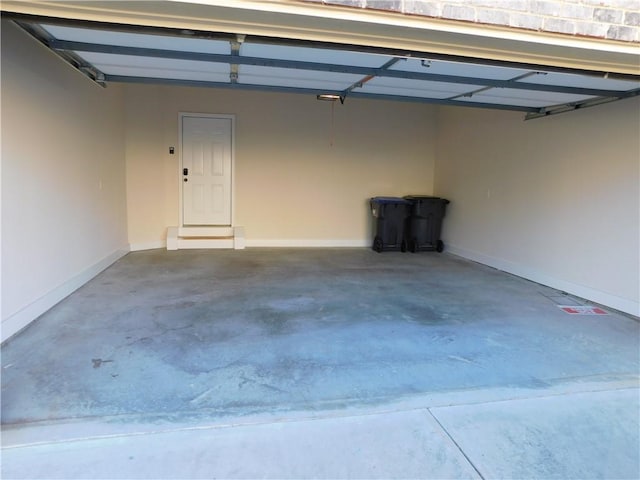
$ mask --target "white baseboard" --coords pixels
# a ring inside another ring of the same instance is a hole
[[[243,250],[246,246],[245,230],[243,226],[238,226],[233,228],[233,248],[237,250]]]
[[[138,251],[155,249],[166,248],[166,240],[156,240],[158,241],[139,243],[134,243],[130,244],[130,251]]]
[[[352,239],[246,239],[246,247],[288,247],[293,248],[297,247],[301,248],[314,247],[365,247],[370,246],[370,242],[366,240]]]
[[[640,316],[640,302],[635,302],[631,300],[623,298],[589,287],[553,277],[545,274],[532,268],[497,258],[485,255],[481,253],[461,248],[448,244],[446,250],[447,252],[521,277],[568,293],[623,312],[636,316]]]
[[[115,251],[71,278],[13,314],[2,321],[1,330],[1,342],[3,342],[24,328],[37,318],[97,275],[129,252],[129,248],[122,248]]]
[[[173,251],[178,250],[178,242],[179,234],[178,236],[179,227],[167,227],[166,245],[166,249]]]

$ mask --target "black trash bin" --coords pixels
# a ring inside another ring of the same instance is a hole
[[[411,214],[407,222],[405,238],[408,250],[412,252],[427,251],[433,251],[442,252],[444,249],[444,244],[440,238],[441,236],[442,222],[445,215],[446,206],[450,201],[439,197],[414,195],[403,197],[411,203]]]
[[[405,230],[405,224],[410,213],[411,203],[403,198],[393,197],[375,197],[370,199],[371,210],[375,219],[373,249],[378,252],[387,251],[406,251]]]

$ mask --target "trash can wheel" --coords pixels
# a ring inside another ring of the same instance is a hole
[[[442,240],[438,240],[436,247],[436,251],[440,253],[443,252],[444,248],[444,244]]]
[[[414,238],[410,240],[409,245],[409,251],[413,253],[416,253],[418,250],[418,242],[417,238]]]
[[[381,237],[380,236],[376,236],[374,239],[373,246],[373,250],[379,253],[382,252],[383,248],[383,242]]]

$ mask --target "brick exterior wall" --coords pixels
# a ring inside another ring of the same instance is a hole
[[[406,14],[500,26],[505,26],[520,29],[549,32],[576,36],[591,37],[627,42],[640,43],[640,0],[453,0],[445,1],[423,0],[302,0],[309,2],[397,12]]]

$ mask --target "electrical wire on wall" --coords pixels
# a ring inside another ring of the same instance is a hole
[[[334,122],[335,102],[331,102],[331,109],[330,130],[330,147],[333,147],[334,143]]]
[[[335,128],[334,129],[335,106],[336,100],[340,100],[340,104],[344,104],[345,96],[341,94],[317,94],[317,100],[327,101],[331,102],[330,135],[330,146],[333,147],[334,143],[334,136]]]

